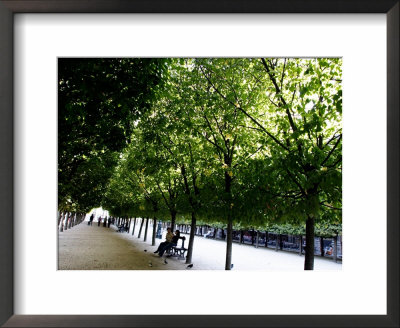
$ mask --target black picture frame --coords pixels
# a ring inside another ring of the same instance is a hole
[[[56,0],[21,1],[17,0],[0,0],[0,186],[0,207],[1,211],[0,224],[0,324],[6,327],[204,327],[399,327],[399,170],[399,47],[399,0],[213,0],[192,1],[182,0],[94,0],[90,1]],[[179,316],[137,315],[133,316],[125,315],[14,315],[13,285],[14,281],[13,262],[13,210],[14,204],[13,189],[13,134],[17,132],[13,128],[13,18],[15,13],[385,13],[387,17],[387,315],[292,315],[288,316],[274,315],[239,315],[235,316],[223,315],[183,315]]]

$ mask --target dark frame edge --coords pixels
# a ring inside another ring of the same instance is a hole
[[[399,201],[400,197],[399,190],[399,174],[400,170],[399,159],[400,140],[399,125],[399,88],[399,28],[400,24],[399,21],[400,5],[398,1],[397,4],[391,8],[387,14],[387,115],[387,287],[387,316],[393,325],[393,327],[399,327],[399,255],[400,251],[399,246]]]
[[[13,225],[8,218],[13,218],[13,123],[13,93],[13,13],[20,11],[15,8],[6,8],[0,0],[0,50],[0,87],[0,112],[2,119],[0,123],[0,149],[4,152],[0,158],[0,207],[3,211],[3,217],[0,221],[0,291],[0,325],[7,327],[80,327],[102,326],[129,327],[146,327],[163,326],[168,327],[164,321],[185,319],[178,325],[174,324],[169,326],[180,327],[194,327],[207,325],[211,327],[210,322],[202,316],[135,316],[134,322],[131,316],[90,316],[14,315],[13,283],[14,279],[13,262]],[[286,322],[282,322],[282,316],[267,316],[263,325],[256,322],[260,316],[249,317],[248,322],[251,326],[258,327],[264,326],[275,327],[298,327],[302,326],[319,327],[329,324],[330,327],[399,327],[399,277],[399,245],[398,241],[399,221],[399,147],[399,30],[399,1],[387,12],[387,109],[387,130],[388,134],[387,153],[387,238],[388,242],[387,273],[388,286],[387,293],[388,303],[387,316],[369,316],[362,318],[355,316],[314,316],[300,324],[299,320],[304,320],[304,316],[288,316]],[[239,328],[242,316],[219,316],[213,316],[215,320],[213,326],[217,327],[227,326]],[[348,320],[354,321],[350,325]],[[30,10],[26,12],[36,12]]]
[[[169,327],[174,328],[221,327],[274,327],[278,328],[285,327],[303,327],[312,328],[327,327],[331,328],[336,327],[360,328],[367,327],[373,328],[382,327],[398,327],[388,316],[380,315],[374,315],[361,317],[356,315],[341,316],[333,315],[313,315],[309,316],[297,315],[289,315],[287,316],[277,315],[172,315],[62,315],[13,315],[6,323],[3,327],[112,327]]]
[[[84,1],[68,0],[1,0],[12,10],[16,12],[31,13],[122,13],[130,12],[139,13],[235,13],[387,13],[397,0],[381,0],[377,1],[363,0],[282,0],[278,1],[274,0],[204,0],[200,1],[174,0],[167,1],[163,0],[88,0]]]
[[[4,323],[14,312],[14,306],[13,287],[14,283],[13,260],[13,191],[13,120],[13,18],[13,13],[0,2],[0,38],[0,115],[2,119],[0,121],[0,148],[1,152],[0,161],[0,207],[2,211],[2,217],[0,221],[0,325]]]

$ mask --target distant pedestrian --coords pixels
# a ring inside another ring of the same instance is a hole
[[[102,218],[100,216],[98,219],[98,226],[100,226]]]
[[[92,225],[94,217],[94,215],[93,213],[90,217],[89,222],[90,225]]]
[[[107,227],[107,218],[104,218],[103,227]]]
[[[111,217],[109,217],[108,220],[108,228],[110,228],[111,221]]]

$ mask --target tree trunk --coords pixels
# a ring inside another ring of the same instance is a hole
[[[190,233],[189,245],[188,248],[186,260],[186,264],[190,264],[192,260],[193,248],[195,235],[196,225],[196,217],[194,212],[192,212],[192,217]]]
[[[141,224],[139,230],[138,238],[142,237],[141,236],[142,229],[144,221],[144,218],[141,218]]]
[[[268,243],[269,239],[268,240],[269,235],[268,237],[268,231],[265,231],[266,236],[265,239],[265,247],[267,248],[268,247]]]
[[[144,241],[143,239],[144,243],[147,239],[147,235],[149,222],[149,218],[147,218],[146,221],[144,236]]]
[[[226,205],[228,205],[227,210],[228,210],[227,215],[228,215],[227,220],[228,224],[227,225],[227,233],[226,244],[227,242],[226,257],[225,270],[231,270],[232,252],[232,240],[233,220],[233,216],[232,209],[234,205],[232,201],[232,191],[231,193],[232,185],[232,178],[226,169],[224,173],[225,187],[225,191],[228,201]],[[224,153],[224,163],[228,166],[226,167],[231,167],[232,162],[232,158],[228,155]]]
[[[129,234],[131,225],[132,218],[129,218],[128,232]]]
[[[58,228],[60,224],[60,221],[62,216],[62,212],[58,212],[58,219],[57,223],[58,221],[57,228]]]
[[[324,257],[324,253],[323,242],[323,237],[320,237],[320,249],[321,257]]]
[[[66,215],[65,211],[62,216],[61,223],[60,228],[59,226],[59,231],[62,232],[63,232],[63,228],[64,222]]]
[[[243,235],[243,230],[240,230],[240,238],[239,243],[242,244],[243,242],[243,237],[244,233]]]
[[[133,223],[134,221],[133,225],[132,234],[133,237],[135,231],[136,221],[136,217],[135,216]]]
[[[171,213],[171,231],[174,232],[175,230],[175,228],[176,214],[173,210]]]
[[[231,270],[232,252],[232,231],[233,221],[231,217],[228,218],[227,233],[227,237],[226,244],[227,242],[226,257],[225,270]]]
[[[65,221],[64,230],[67,230],[68,226],[68,225],[70,214],[71,213],[67,212],[66,220]]]
[[[303,246],[303,240],[302,235],[300,235],[300,239],[299,252],[300,257],[302,254],[303,248],[302,244]]]
[[[314,218],[309,216],[306,222],[306,238],[305,255],[304,270],[313,270],[314,268]]]
[[[75,225],[73,225],[75,217],[75,213],[74,215],[73,213],[70,219],[69,225],[69,229],[70,229]]]
[[[279,236],[281,235],[277,234],[276,235],[276,240],[275,251],[278,251],[279,243],[280,245]]]
[[[341,253],[342,255],[343,253],[343,235],[340,239]]]
[[[259,232],[257,229],[256,234],[256,248],[258,248],[259,244]]]
[[[152,246],[155,246],[156,232],[157,220],[155,216],[153,219],[153,226],[152,241]]]
[[[338,252],[337,249],[337,237],[338,239],[337,234],[334,238],[333,256],[333,259],[336,263],[337,261]]]

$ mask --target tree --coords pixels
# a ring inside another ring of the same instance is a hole
[[[162,85],[162,73],[165,68],[166,59],[91,59],[61,58],[58,63],[59,71],[58,120],[58,185],[59,205],[60,209],[73,206],[85,211],[99,204],[102,196],[105,192],[107,183],[118,160],[118,154],[128,144],[135,120],[143,113],[151,107],[156,88]]]
[[[236,197],[240,199],[240,189],[235,188],[235,181],[238,180],[239,169],[242,159],[258,151],[253,142],[252,138],[253,134],[246,130],[239,127],[246,125],[246,116],[233,105],[239,102],[243,107],[259,105],[260,85],[249,72],[248,68],[251,62],[245,59],[198,59],[193,62],[192,67],[189,71],[190,75],[188,80],[190,84],[188,90],[194,90],[185,97],[186,103],[191,104],[185,108],[188,126],[203,140],[202,151],[211,155],[209,169],[215,173],[214,185],[219,196],[211,203],[214,207],[210,207],[216,216],[225,218],[227,226],[227,245],[225,269],[230,271],[232,256],[232,228],[235,217],[235,212]]]
[[[267,156],[272,159],[270,166],[266,168],[269,186],[264,190],[279,201],[270,211],[282,219],[297,219],[306,221],[306,243],[305,270],[312,270],[314,259],[314,225],[321,213],[321,205],[332,209],[341,208],[341,112],[342,108],[341,77],[341,59],[308,59],[261,59],[254,71],[265,71],[264,86],[270,102],[265,111],[270,115],[264,115],[258,111],[250,111],[239,105],[235,106],[252,121],[255,128],[266,137],[265,144],[268,148]],[[273,193],[267,189],[272,188]]]
[[[112,211],[137,216],[165,219],[169,216],[174,226],[177,218],[192,224],[187,261],[191,261],[196,221],[227,228],[227,247],[225,269],[230,271],[232,258],[232,231],[234,225],[242,227],[261,227],[288,224],[301,230],[305,228],[306,238],[305,270],[313,270],[314,242],[315,229],[324,229],[332,224],[340,229],[341,217],[341,144],[342,140],[341,117],[341,60],[333,58],[307,59],[219,59],[170,59],[162,72],[162,87],[154,89],[152,105],[135,118],[131,117],[131,133],[123,151],[104,153],[103,161],[108,158],[119,162],[110,181],[108,191],[99,190],[100,195],[105,195],[106,204]],[[105,168],[92,159],[90,173],[97,172],[93,167],[99,167],[99,177],[106,182]]]
[[[192,259],[194,240],[194,235],[196,224],[196,214],[200,205],[199,199],[200,189],[198,185],[198,179],[202,169],[199,156],[199,139],[191,135],[181,115],[184,111],[180,110],[185,106],[185,97],[188,91],[188,86],[184,79],[184,74],[178,74],[186,69],[175,62],[170,67],[171,74],[164,96],[160,98],[152,113],[146,117],[146,122],[142,125],[146,131],[148,138],[156,142],[157,152],[157,157],[163,158],[163,170],[175,172],[180,172],[181,176],[180,182],[185,198],[181,200],[179,208],[181,215],[191,215],[191,229],[186,263],[191,263]],[[168,201],[160,187],[160,191],[168,207],[177,202]],[[172,226],[175,226],[175,216],[176,210],[172,209]],[[170,191],[169,198],[176,193]]]

